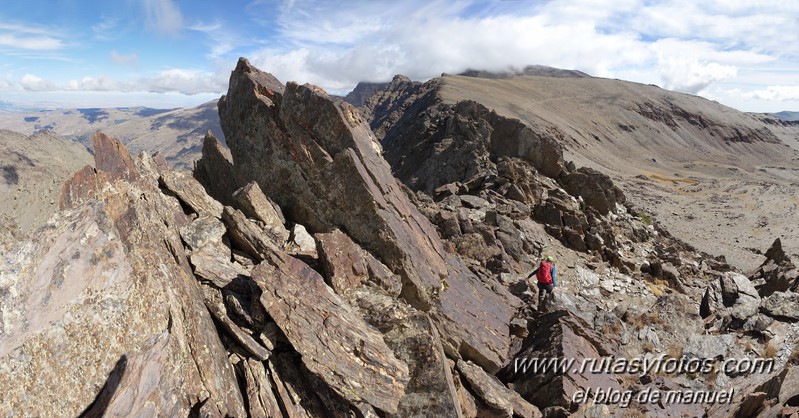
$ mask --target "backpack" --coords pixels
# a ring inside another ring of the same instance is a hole
[[[551,273],[552,264],[546,261],[542,261],[539,266],[536,276],[539,283],[546,284],[553,284]]]

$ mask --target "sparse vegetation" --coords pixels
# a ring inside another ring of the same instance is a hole
[[[788,363],[795,365],[799,365],[799,345],[798,345],[796,346],[795,346],[788,359]]]
[[[691,185],[697,185],[700,183],[696,180],[683,178],[672,178],[656,174],[650,174],[649,177],[655,180],[670,182],[675,184],[680,183]]]
[[[670,347],[666,355],[669,358],[673,358],[678,359],[682,357],[683,348],[684,347],[675,345],[675,346]]]
[[[770,342],[768,343],[767,343],[764,349],[763,358],[775,358],[777,354],[778,350],[777,346],[771,342]]]
[[[646,226],[652,225],[652,221],[651,217],[644,211],[642,210],[638,212],[637,216],[641,221],[643,224],[648,225]]]

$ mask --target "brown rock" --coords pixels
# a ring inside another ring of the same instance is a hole
[[[277,251],[278,247],[275,242],[266,235],[261,228],[245,217],[241,211],[233,209],[229,207],[225,207],[222,216],[222,220],[227,226],[229,235],[233,243],[254,259],[260,261],[264,259],[266,253],[274,251]]]
[[[380,330],[387,345],[391,348],[398,359],[408,365],[410,379],[405,390],[405,396],[400,400],[397,412],[391,416],[402,417],[460,417],[458,397],[439,334],[428,315],[402,303],[393,297],[371,287],[363,286],[350,293],[352,304],[358,307],[361,314],[368,323]]]
[[[99,188],[96,173],[93,167],[87,165],[73,175],[73,177],[66,181],[62,188],[59,206],[61,210],[68,208],[72,208],[77,206],[84,201],[91,199],[95,197]]]
[[[508,388],[495,377],[490,375],[478,366],[470,362],[466,362],[459,360],[457,364],[458,369],[478,396],[491,408],[500,411],[508,417],[515,416],[530,418],[534,417],[539,418],[542,416],[539,410],[525,400],[516,392]]]
[[[193,176],[202,184],[209,195],[221,203],[226,206],[235,206],[232,195],[239,187],[236,182],[233,166],[232,159],[229,152],[225,149],[217,138],[209,131],[206,135],[204,139],[202,151],[202,157],[194,164]]]
[[[557,310],[539,317],[530,327],[531,333],[523,342],[522,349],[511,362],[500,370],[497,375],[502,382],[513,387],[524,399],[541,409],[553,406],[560,406],[569,410],[576,409],[578,405],[572,403],[574,392],[586,387],[595,387],[621,389],[620,383],[614,374],[595,374],[588,371],[570,370],[566,373],[552,368],[545,371],[529,368],[528,359],[552,359],[556,358],[573,359],[578,365],[585,359],[600,358],[604,356],[616,355],[614,347],[620,346],[618,342],[614,342],[597,333],[582,319],[564,310]]]
[[[232,75],[228,94],[218,102],[222,124],[237,168],[236,174],[240,184],[255,180],[265,193],[283,208],[288,219],[303,224],[312,232],[328,232],[337,228],[343,230],[403,278],[403,297],[421,310],[431,311],[433,319],[442,335],[447,352],[455,356],[465,356],[490,368],[498,368],[505,358],[509,341],[507,324],[512,314],[510,303],[490,290],[457,259],[446,253],[434,229],[409,200],[381,156],[368,126],[362,122],[356,110],[345,103],[335,102],[317,87],[290,83],[285,87],[272,76],[255,69],[243,58]]]
[[[134,163],[127,150],[120,142],[98,131],[92,138],[95,156],[95,168],[102,178],[102,182],[107,182],[112,183],[117,180],[128,180],[135,181],[138,176],[138,173],[134,166]]]
[[[314,234],[317,241],[319,257],[322,263],[328,284],[340,295],[344,295],[359,287],[364,281],[368,280],[392,295],[397,296],[401,288],[400,278],[367,252],[359,247],[345,234],[337,230],[331,233]]]
[[[205,304],[211,314],[217,323],[242,347],[253,357],[260,361],[266,361],[271,355],[270,351],[257,342],[252,336],[237,325],[228,317],[222,297],[218,290],[205,287],[203,290],[205,295]]]
[[[266,373],[263,362],[252,359],[248,359],[242,358],[234,354],[233,357],[236,359],[233,363],[237,373],[244,382],[247,389],[246,395],[248,400],[248,416],[255,418],[260,418],[283,417],[280,406],[273,391],[271,379]]]
[[[209,243],[191,254],[189,259],[194,269],[195,275],[202,279],[212,282],[218,288],[223,288],[240,275],[247,275],[248,271],[245,267],[235,262],[230,262],[230,249],[223,244],[219,243]]]
[[[205,190],[199,182],[185,173],[171,170],[161,173],[160,180],[161,184],[174,194],[184,203],[200,216],[209,215],[218,218],[221,216],[223,206],[208,195]]]
[[[224,224],[216,217],[206,215],[193,220],[191,223],[180,228],[180,235],[189,250],[195,251],[209,243],[218,243],[222,241],[222,238],[226,231]]]
[[[253,270],[252,277],[262,289],[261,303],[302,357],[303,365],[345,399],[353,403],[365,402],[389,413],[395,413],[409,379],[407,366],[396,358],[378,333],[353,312],[352,308],[328,288],[321,277],[308,266],[295,258],[277,253],[269,253],[267,259]]]
[[[0,415],[13,415],[23,410],[30,415],[76,416],[81,413],[159,416],[188,415],[192,408],[203,406],[210,415],[245,415],[243,401],[231,366],[185,255],[178,228],[186,219],[176,199],[161,194],[152,172],[143,173],[147,165],[134,165],[124,148],[117,142],[100,134],[95,136],[98,180],[115,182],[102,185],[96,197],[58,215],[48,227],[41,230],[25,252],[15,252],[2,259],[2,271],[20,272],[14,276],[14,300],[3,306],[3,337],[0,343]]]
[[[285,220],[278,206],[270,201],[263,193],[257,183],[251,182],[245,186],[237,190],[232,194],[238,207],[247,217],[264,223],[268,232],[273,235],[277,242],[286,242],[289,238],[289,232],[284,225]]]
[[[474,397],[465,387],[459,374],[454,370],[455,366],[454,362],[452,362],[451,366],[454,384],[460,405],[463,417],[466,418],[476,418],[478,415],[477,405]]]

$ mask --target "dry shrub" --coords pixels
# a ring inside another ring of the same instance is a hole
[[[771,342],[770,342],[765,345],[763,357],[766,358],[775,358],[777,354],[778,350],[777,346]]]
[[[670,347],[666,355],[668,359],[669,358],[672,358],[679,359],[682,357],[683,347],[678,345],[677,345]]]
[[[640,318],[642,323],[645,325],[654,325],[663,323],[663,319],[659,314],[654,311],[649,311],[641,314]]]
[[[790,363],[794,365],[799,365],[799,345],[796,345],[792,351],[788,359],[788,363]]]

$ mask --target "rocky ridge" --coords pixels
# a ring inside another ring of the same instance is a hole
[[[162,155],[131,157],[121,143],[103,134],[94,135],[95,163],[80,170],[62,187],[61,211],[28,242],[5,244],[0,263],[0,412],[4,414],[106,415],[447,417],[628,416],[635,413],[651,416],[790,416],[799,391],[796,367],[795,268],[775,243],[762,266],[746,277],[720,259],[695,250],[640,214],[608,176],[564,160],[556,130],[532,128],[472,102],[447,105],[437,102],[436,93],[397,77],[388,89],[368,101],[375,106],[363,113],[310,85],[284,84],[241,59],[232,74],[228,94],[219,101],[219,112],[231,155],[209,133],[193,176],[169,168]],[[513,365],[523,358],[655,358],[660,355],[691,358],[775,358],[776,368],[767,374],[719,373],[646,374],[518,371]],[[647,390],[708,390],[711,386],[737,390],[733,403],[717,405],[632,404],[580,402],[574,396],[585,386],[640,392]],[[555,255],[560,289],[541,303],[523,279],[542,255]],[[426,169],[427,159],[461,165],[452,171]],[[408,121],[430,126],[403,136],[397,126]]]

